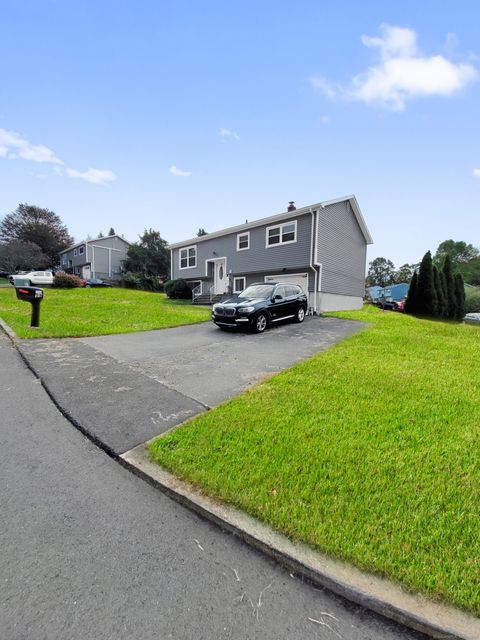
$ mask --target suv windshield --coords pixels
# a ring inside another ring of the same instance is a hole
[[[274,286],[266,284],[262,284],[258,285],[253,285],[247,288],[239,294],[239,298],[262,298],[266,299],[272,296]]]

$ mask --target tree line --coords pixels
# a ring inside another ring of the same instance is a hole
[[[438,269],[442,268],[446,257],[449,256],[453,272],[461,274],[466,283],[476,286],[480,286],[480,250],[464,241],[455,241],[450,239],[441,242],[432,258],[433,263]],[[419,270],[419,263],[410,264],[406,263],[396,270],[392,261],[383,257],[379,257],[370,262],[366,282],[367,286],[377,285],[383,287],[399,283],[410,283],[414,273]]]

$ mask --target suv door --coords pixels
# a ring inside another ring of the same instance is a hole
[[[270,310],[272,321],[278,320],[292,314],[289,310],[291,302],[288,299],[286,287],[283,285],[278,285],[275,289],[273,293],[273,301],[270,306]],[[277,299],[278,295],[280,297]]]

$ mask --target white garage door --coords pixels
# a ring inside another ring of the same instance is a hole
[[[298,273],[296,274],[282,274],[265,276],[265,282],[274,282],[291,283],[300,286],[305,293],[308,293],[308,273]]]

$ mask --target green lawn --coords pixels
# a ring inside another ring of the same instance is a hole
[[[31,308],[29,303],[21,302],[16,299],[15,290],[11,288],[0,289],[0,316],[21,338],[70,337],[90,336],[151,330],[201,322],[210,318],[210,310],[205,307],[193,307],[189,301],[171,300],[162,294],[117,288],[47,289],[41,307],[40,328],[36,329],[29,328]]]
[[[243,509],[290,536],[359,567],[396,580],[409,588],[480,614],[480,368],[480,333],[477,327],[426,321],[372,308],[357,312],[347,312],[334,315],[371,322],[370,327],[340,344],[284,372],[152,443],[151,452],[155,460],[181,477],[201,487],[203,491]]]

